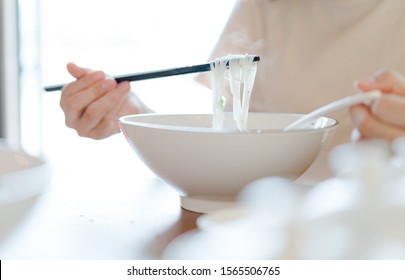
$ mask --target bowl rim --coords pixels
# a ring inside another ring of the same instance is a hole
[[[339,125],[339,121],[333,118],[326,116],[319,117],[333,122],[331,124],[321,128],[315,129],[304,129],[284,131],[281,129],[257,129],[245,131],[241,131],[236,128],[227,128],[219,130],[215,130],[211,128],[201,127],[190,127],[178,125],[153,124],[135,120],[128,120],[131,119],[140,119],[147,116],[159,116],[157,117],[171,116],[175,117],[182,116],[186,117],[189,116],[193,116],[212,117],[212,114],[208,113],[166,114],[168,113],[146,113],[142,114],[136,114],[126,115],[119,118],[118,122],[122,130],[122,125],[126,125],[140,127],[150,129],[156,129],[177,132],[199,133],[210,134],[254,135],[267,134],[282,134],[286,135],[308,133],[314,133],[334,129]],[[257,115],[261,114],[265,115],[269,114],[276,115],[287,115],[299,117],[306,114],[269,112],[249,112],[249,115]],[[232,114],[232,112],[226,112],[226,114]]]

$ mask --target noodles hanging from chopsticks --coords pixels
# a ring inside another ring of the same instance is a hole
[[[233,117],[236,122],[237,126],[240,131],[247,131],[246,127],[247,123],[250,97],[254,83],[255,76],[257,71],[257,64],[254,60],[254,55],[233,55],[229,55],[224,57],[218,58],[211,62],[211,67],[213,78],[212,86],[213,102],[213,130],[222,130],[223,128],[225,101],[225,78],[228,78],[233,99]]]

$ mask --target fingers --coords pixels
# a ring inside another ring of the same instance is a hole
[[[405,77],[395,71],[389,70],[391,71],[379,71],[373,76],[368,79],[361,80],[356,82],[356,87],[363,91],[378,90],[382,91],[384,93],[391,93],[400,95],[405,96]]]
[[[114,89],[117,85],[116,81],[111,79],[104,79],[90,84],[81,90],[69,92],[74,87],[70,88],[66,87],[67,88],[62,91],[62,95],[60,104],[65,113],[66,120],[66,124],[70,127],[79,119],[81,118],[84,112],[89,105],[97,100],[103,96],[108,92]],[[84,82],[79,80],[74,83]]]
[[[405,127],[397,126],[391,123],[385,122],[382,121],[372,114],[369,107],[365,105],[357,105],[351,107],[350,112],[352,119],[360,134],[362,139],[372,138],[387,139],[391,141],[400,136],[405,135]]]
[[[405,77],[395,71],[378,71],[375,75],[368,79],[357,81],[355,86],[362,91],[379,90],[385,94],[381,98],[373,102],[369,105],[359,105],[351,107],[351,117],[359,132],[362,138],[383,138],[392,140],[400,136],[405,135]]]
[[[405,129],[405,96],[403,97],[398,95],[392,94],[386,94],[381,98],[373,103],[370,108],[371,113],[375,116],[375,118],[383,122],[396,126],[401,127]]]
[[[86,89],[91,87],[92,86],[96,83],[104,79],[105,79],[105,74],[101,71],[92,71],[94,72],[89,72],[80,77],[74,82],[70,83],[67,85],[62,89],[62,93],[66,94],[70,94],[78,92]]]
[[[115,133],[119,132],[119,129],[117,121],[120,116],[119,110],[121,107],[122,103],[126,101],[130,92],[130,86],[128,82],[121,82],[118,86],[87,106],[82,114],[72,125],[80,136],[90,137],[96,139],[104,138]]]
[[[80,67],[72,63],[68,63],[67,68],[70,74],[77,79],[77,80],[65,86],[62,90],[60,105],[65,115],[65,122],[66,126],[75,129],[79,135],[96,139],[104,138],[120,131],[116,120],[120,115],[119,109],[123,103],[129,101],[130,86],[128,82],[123,82],[119,84],[113,79],[109,78],[101,71],[94,71]]]

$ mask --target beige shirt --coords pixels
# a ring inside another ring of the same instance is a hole
[[[381,69],[395,69],[405,74],[405,0],[240,0],[236,5],[221,37],[212,54],[212,58],[220,57],[229,53],[240,54],[256,54],[261,57],[251,98],[250,111],[305,113],[334,100],[356,93],[352,83],[355,79],[368,77]],[[350,141],[350,135],[353,128],[347,110],[343,110],[331,116],[337,119],[340,124],[331,146]],[[325,152],[308,173],[310,180],[318,176],[315,181],[330,175],[326,170],[320,171],[325,165]],[[228,105],[233,103],[228,101]]]

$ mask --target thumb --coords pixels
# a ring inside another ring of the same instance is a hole
[[[83,68],[73,63],[68,63],[66,67],[67,67],[68,72],[74,77],[77,79],[78,79],[84,76],[90,72],[90,70],[85,68]]]

